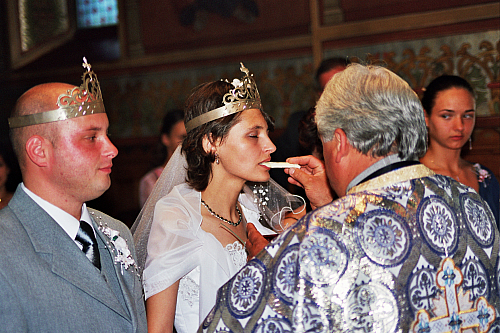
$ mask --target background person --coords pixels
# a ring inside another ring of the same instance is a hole
[[[5,208],[12,197],[16,188],[18,184],[21,180],[19,167],[11,147],[8,147],[5,143],[1,142],[0,145],[0,209]]]
[[[299,138],[299,128],[301,121],[309,125],[310,114],[315,112],[312,110],[305,111],[303,110],[295,112],[289,117],[287,125],[284,132],[276,141],[277,150],[273,155],[273,160],[278,161],[284,161],[290,157],[306,155],[310,154],[314,151],[308,150],[312,147],[309,142],[306,144],[301,144]],[[347,58],[334,57],[323,60],[316,71],[314,79],[314,86],[318,99],[321,94],[326,84],[335,74],[344,70],[349,63]],[[283,188],[289,188],[286,175],[280,169],[271,171],[271,177],[279,183]]]
[[[355,64],[332,78],[317,104],[316,120],[324,149],[325,165],[312,156],[289,158],[289,162],[304,165],[299,169],[289,169],[291,177],[302,184],[315,177],[323,181],[325,172],[331,185],[340,198],[311,212],[273,241],[219,290],[217,303],[200,328],[204,332],[261,332],[272,330],[286,332],[348,332],[352,331],[393,332],[429,332],[458,331],[474,326],[481,332],[491,332],[499,328],[498,313],[500,302],[496,289],[500,238],[492,215],[486,204],[475,191],[446,176],[438,175],[417,161],[426,151],[426,130],[422,107],[417,96],[406,82],[385,68]],[[312,202],[320,202],[315,193],[307,193]],[[479,275],[484,283],[477,284]],[[317,171],[311,175],[308,168]]]
[[[97,198],[109,188],[112,160],[117,154],[117,150],[107,137],[108,123],[97,78],[85,60],[84,67],[88,68],[83,77],[83,84],[79,87],[63,83],[46,83],[31,88],[19,98],[9,121],[12,141],[21,168],[23,180],[6,208],[0,210],[0,328],[0,332],[146,332],[147,328],[141,282],[136,270],[134,244],[129,230],[124,224],[100,212],[86,207],[85,202]]]
[[[475,112],[476,106],[473,88],[466,80],[458,76],[446,75],[435,78],[425,89],[422,100],[429,136],[427,153],[420,161],[438,174],[447,175],[464,184],[475,189],[488,204],[492,210],[498,228],[500,228],[499,216],[500,212],[500,189],[499,184],[492,171],[477,163],[473,164],[460,157],[462,148],[466,143],[472,148],[471,137],[475,123]]]
[[[315,108],[311,108],[303,117],[300,122],[298,126],[298,131],[299,141],[300,145],[306,149],[309,154],[323,161],[323,149],[321,141],[318,134],[316,124],[314,120],[315,116]]]
[[[157,166],[142,177],[139,183],[139,196],[140,206],[143,206],[150,194],[157,180],[160,176],[165,166],[177,147],[186,136],[186,132],[183,119],[184,119],[184,112],[178,108],[170,111],[164,116],[160,133],[160,146],[161,144],[159,163],[156,164]]]
[[[290,157],[314,154],[319,158],[321,155],[321,143],[317,137],[317,130],[313,120],[315,111],[311,108],[305,112],[304,110],[295,112],[289,117],[287,125],[283,133],[276,141],[277,150],[273,155],[273,160],[278,161],[285,161]],[[318,99],[327,83],[335,74],[340,72],[345,69],[349,62],[348,58],[334,57],[323,60],[316,71],[314,79],[314,87],[317,95],[315,99]],[[293,193],[306,197],[306,195],[300,187],[291,186],[288,182],[288,176],[279,169],[274,169],[270,171],[271,178],[279,184]],[[308,210],[310,210],[309,203],[308,201]]]

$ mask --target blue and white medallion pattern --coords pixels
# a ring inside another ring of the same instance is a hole
[[[293,333],[291,326],[289,321],[277,316],[278,317],[274,318],[273,317],[265,319],[258,323],[258,324],[254,331],[256,333]]]
[[[436,196],[429,196],[422,200],[418,208],[417,219],[423,236],[430,248],[439,253],[446,255],[455,250],[458,243],[459,230],[456,215],[447,202],[440,197]]]
[[[301,277],[314,284],[322,285],[325,284],[335,284],[346,270],[348,259],[348,254],[345,245],[336,238],[333,233],[326,231],[322,232],[322,230],[318,228],[315,233],[305,239],[300,246],[299,257],[299,261],[301,269],[300,273]]]
[[[422,309],[430,311],[433,306],[433,299],[437,298],[441,292],[436,283],[436,277],[437,271],[430,267],[419,269],[415,274],[413,274],[409,280],[408,289],[408,299],[414,312],[415,313]]]
[[[261,297],[265,290],[265,286],[266,272],[265,268],[261,262],[257,260],[252,260],[231,279],[228,291],[228,306],[233,316],[240,318],[251,315],[260,302]]]
[[[356,188],[347,195],[309,214],[290,229],[279,236],[281,247],[272,242],[220,290],[214,318],[204,333],[213,333],[229,329],[233,332],[266,333],[312,332],[381,333],[411,332],[416,333],[500,333],[500,263],[498,233],[489,232],[491,212],[475,192],[448,177],[431,174],[416,179],[414,172],[425,172],[423,165],[405,167],[386,174],[388,178],[368,183],[366,187],[377,186],[372,189]]]
[[[436,184],[441,188],[448,192],[450,191],[451,187],[451,182],[449,182],[453,179],[451,178],[450,177],[438,174],[437,174],[433,177],[429,178],[430,180]]]
[[[490,286],[489,286],[487,273],[481,262],[474,258],[468,258],[463,264],[461,268],[463,274],[464,280],[462,286],[464,293],[468,291],[469,293],[470,301],[476,301],[480,297],[484,297],[489,298],[489,294]]]
[[[347,327],[354,332],[367,332],[390,333],[395,332],[398,325],[399,313],[397,301],[394,295],[386,286],[379,283],[372,282],[367,284],[363,284],[353,289],[348,296],[346,302],[344,309],[344,321]]]
[[[329,333],[329,322],[327,316],[320,312],[318,305],[314,303],[305,301],[305,303],[298,303],[299,306],[295,307],[292,314],[293,324],[295,331],[304,332],[325,333]]]
[[[390,211],[381,209],[368,212],[364,214],[358,219],[357,240],[369,258],[376,263],[385,266],[390,266],[399,264],[406,256],[410,248],[411,243],[409,230],[407,229],[406,222],[398,215]]]
[[[385,192],[384,195],[386,195],[391,199],[395,200],[396,199],[401,199],[409,193],[413,192],[414,184],[411,182],[404,182],[406,183],[402,183],[394,184],[388,187],[384,188]]]
[[[297,287],[297,278],[298,274],[296,270],[297,266],[299,244],[295,244],[288,247],[279,257],[275,266],[273,274],[273,287],[276,294],[281,300],[289,304],[292,304],[294,294]]]
[[[480,201],[472,199],[470,196],[462,195],[460,199],[462,214],[465,216],[466,224],[472,235],[480,245],[487,247],[491,246],[495,236],[493,220],[493,216],[486,211]]]

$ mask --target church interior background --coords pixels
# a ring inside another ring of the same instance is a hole
[[[445,73],[459,75],[471,81],[477,96],[477,120],[473,138],[473,150],[464,152],[469,160],[487,165],[500,179],[500,2],[488,0],[451,0],[444,3],[428,0],[381,0],[375,3],[361,0],[272,0],[242,0],[210,3],[196,0],[172,0],[160,2],[152,0],[8,0],[0,5],[0,99],[3,105],[0,114],[0,135],[3,141],[8,137],[7,118],[17,98],[28,88],[41,82],[58,81],[79,84],[82,56],[87,57],[100,80],[105,104],[110,121],[110,136],[120,152],[114,163],[111,188],[91,205],[131,225],[138,212],[138,183],[141,176],[148,171],[158,140],[159,125],[166,111],[181,107],[193,87],[209,80],[238,77],[240,60],[255,75],[265,110],[275,118],[277,130],[271,135],[276,139],[284,128],[290,115],[296,111],[307,109],[315,103],[313,76],[320,59],[331,57],[348,57],[351,61],[383,65],[400,75],[418,94],[435,77]]]

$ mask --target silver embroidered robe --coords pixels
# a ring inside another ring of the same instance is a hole
[[[500,332],[500,283],[499,234],[489,207],[475,191],[445,176],[437,175],[422,165],[414,165],[390,172],[352,188],[347,195],[310,213],[271,243],[219,290],[216,304],[199,330],[205,332],[380,332]]]

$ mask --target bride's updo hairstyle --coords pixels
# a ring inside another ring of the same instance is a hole
[[[193,188],[198,191],[202,191],[207,187],[212,175],[211,165],[215,160],[215,154],[211,152],[205,152],[203,145],[203,138],[206,136],[213,144],[219,140],[222,142],[225,140],[230,130],[239,120],[241,116],[241,112],[237,112],[201,125],[188,132],[182,144],[182,149],[186,157],[187,163],[187,183]],[[202,84],[195,88],[193,92],[186,102],[184,110],[185,114],[184,122],[187,124],[190,120],[194,118],[224,105],[222,101],[224,95],[234,87],[229,83],[221,80]],[[266,113],[261,111],[271,131],[275,127],[272,120]]]

